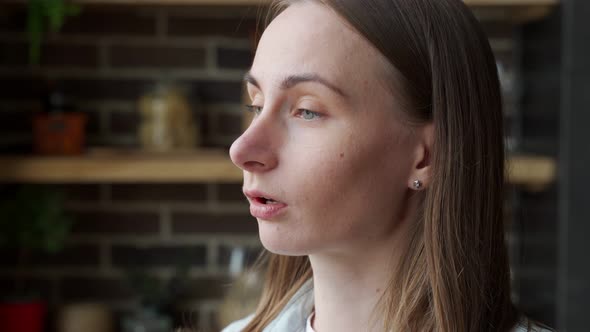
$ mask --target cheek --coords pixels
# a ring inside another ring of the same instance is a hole
[[[317,226],[324,225],[332,230],[337,226],[343,232],[352,231],[365,223],[367,219],[376,220],[391,220],[392,215],[396,213],[397,207],[405,188],[405,170],[408,159],[395,136],[384,137],[380,135],[367,135],[367,131],[340,136],[333,140],[323,140],[325,144],[314,149],[306,149],[306,154],[301,154],[299,170],[293,180],[297,179],[294,184],[298,191],[299,201],[304,208],[300,212],[306,216],[303,220],[308,220]]]
[[[324,144],[320,147],[312,148],[308,146],[304,149],[305,153],[300,153],[297,161],[292,164],[295,171],[293,179],[298,190],[299,201],[306,206],[314,206],[311,212],[321,215],[327,215],[333,212],[339,212],[357,204],[359,200],[365,200],[373,196],[372,191],[378,188],[379,182],[388,182],[390,174],[379,170],[380,166],[387,162],[382,154],[384,151],[379,147],[372,144],[365,144],[365,141],[353,136],[344,136],[331,142],[324,140]]]

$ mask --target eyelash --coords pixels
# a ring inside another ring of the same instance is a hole
[[[307,112],[314,115],[315,118],[321,118],[322,116],[323,115],[318,113],[307,109],[298,109],[296,113],[303,119],[306,121],[310,121],[313,119],[306,119],[301,116],[301,113]]]
[[[247,111],[251,112],[257,115],[261,113],[262,109],[262,107],[261,106],[251,105],[245,105]],[[297,114],[299,115],[304,112],[308,112],[312,114],[317,118],[319,118],[323,117],[323,115],[319,113],[306,109],[300,108],[302,109],[297,109]],[[305,119],[303,120],[309,121],[313,120],[311,119]]]
[[[260,106],[251,105],[247,104],[249,105],[245,105],[247,111],[256,114],[258,114],[262,111],[262,107]]]

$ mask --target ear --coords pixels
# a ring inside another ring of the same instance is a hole
[[[415,133],[416,137],[416,143],[414,153],[414,159],[408,180],[408,187],[413,190],[421,190],[428,187],[431,182],[432,149],[434,141],[434,126],[431,122],[416,129]]]

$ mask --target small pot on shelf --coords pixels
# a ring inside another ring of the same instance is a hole
[[[85,127],[87,120],[86,114],[75,110],[73,102],[65,97],[65,95],[55,82],[50,82],[48,86],[48,91],[45,97],[43,111],[34,115],[33,124],[34,151],[39,154],[54,155],[74,155],[83,153],[85,144]]]

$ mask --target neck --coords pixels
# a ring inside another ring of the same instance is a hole
[[[408,222],[404,222],[402,227],[392,234],[380,240],[369,243],[357,244],[345,252],[311,254],[309,258],[313,271],[315,314],[313,325],[315,332],[380,331],[382,324],[378,319],[380,315],[375,314],[381,298],[388,287],[397,261],[396,253],[401,252]]]

